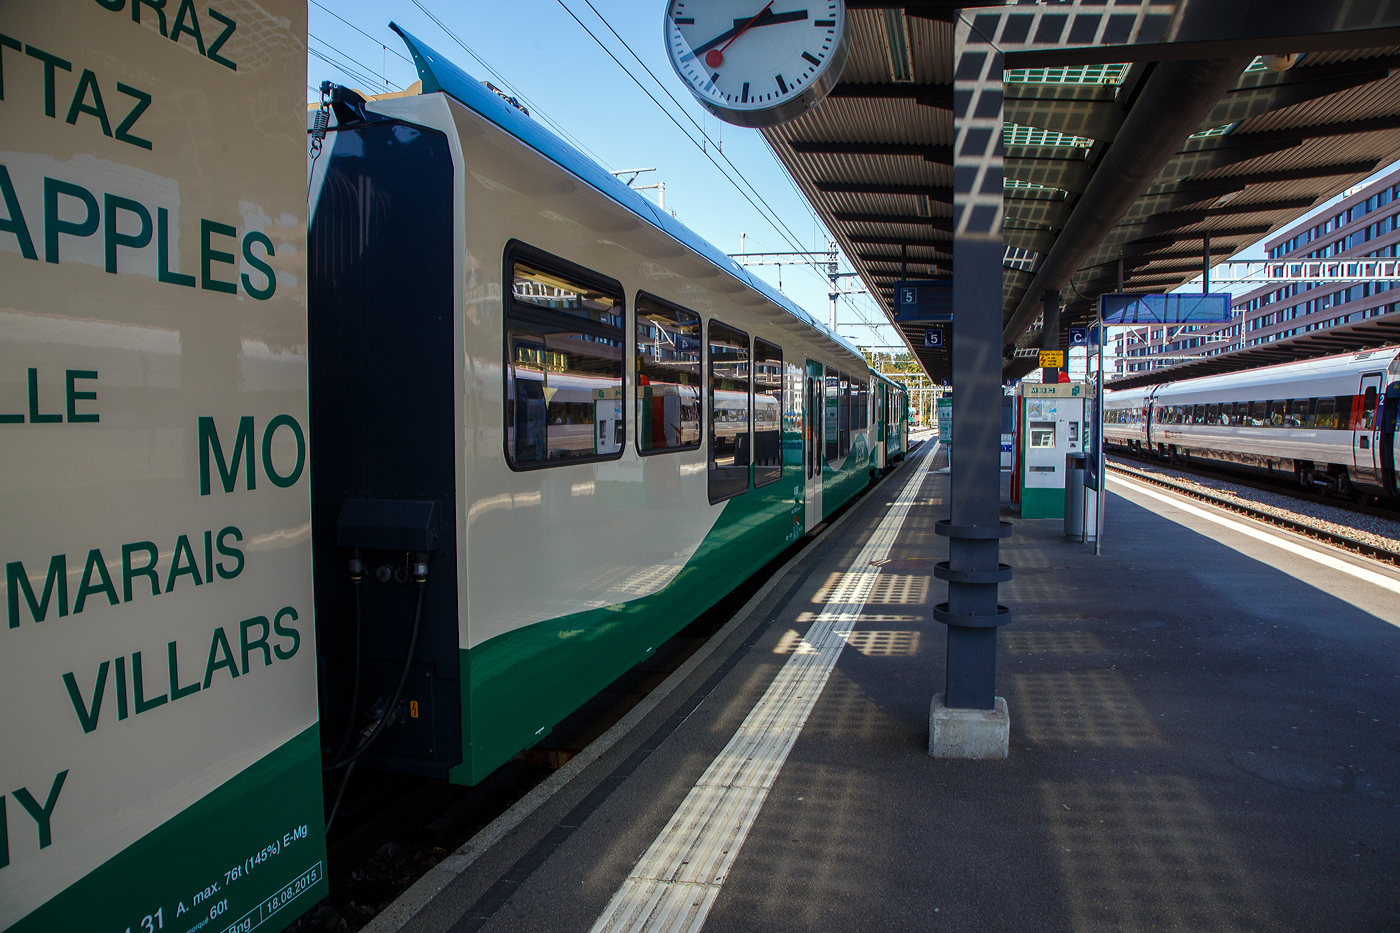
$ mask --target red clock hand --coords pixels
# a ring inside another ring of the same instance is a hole
[[[705,63],[711,68],[717,68],[722,64],[724,51],[765,12],[773,5],[774,0],[770,0],[767,4],[746,23],[720,48],[709,50],[705,56]]]

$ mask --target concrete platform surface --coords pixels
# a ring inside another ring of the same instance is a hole
[[[629,734],[451,883],[403,928],[417,932],[638,930],[775,931],[1380,931],[1400,928],[1400,574],[1232,515],[1225,524],[1172,495],[1114,480],[1108,497],[1103,556],[1063,538],[1059,521],[1019,521],[1002,554],[1016,576],[1001,591],[1016,620],[1001,630],[998,691],[1011,713],[1010,756],[1001,762],[936,759],[928,756],[930,699],[943,690],[944,630],[930,618],[945,589],[931,571],[948,547],[932,524],[948,515],[948,478],[917,457],[894,473],[772,590],[749,621]]]

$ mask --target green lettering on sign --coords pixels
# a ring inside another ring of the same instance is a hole
[[[235,254],[212,249],[211,236],[218,235],[232,238],[237,236],[237,230],[233,226],[201,218],[201,285],[202,289],[228,293],[236,293],[236,285],[232,282],[227,282],[215,279],[211,270],[212,263],[217,262],[232,265],[235,261]]]
[[[60,262],[59,241],[60,233],[87,238],[97,231],[99,223],[99,208],[96,198],[86,188],[55,179],[44,177],[45,222],[45,262],[56,264]],[[59,195],[64,195],[79,200],[84,206],[87,212],[83,222],[62,221],[59,216]]]
[[[69,772],[65,770],[56,775],[48,795],[46,803],[41,807],[26,787],[14,790],[14,797],[36,822],[38,826],[39,849],[43,849],[52,844],[51,819],[59,795]]]
[[[6,570],[8,601],[8,627],[19,628],[19,600],[22,593],[28,605],[31,615],[35,622],[42,622],[46,619],[51,598],[57,589],[57,613],[60,618],[68,615],[66,556],[61,554],[51,557],[41,597],[37,600],[21,561],[8,562]]]
[[[201,416],[198,420],[198,427],[200,454],[200,496],[210,495],[210,458],[211,448],[225,493],[233,492],[239,468],[239,460],[242,455],[246,474],[246,488],[251,491],[255,489],[254,456],[254,422],[252,416],[244,416],[240,419],[233,450],[231,467],[225,459],[213,417]]]

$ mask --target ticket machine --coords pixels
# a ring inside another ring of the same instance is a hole
[[[1082,383],[1036,384],[1023,382],[1018,390],[1021,395],[1019,437],[1022,448],[1017,459],[1020,471],[1021,515],[1023,519],[1039,518],[1064,519],[1066,454],[1082,452],[1088,446],[1085,434],[1091,427],[1088,388]]]

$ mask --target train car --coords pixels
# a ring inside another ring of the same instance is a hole
[[[422,43],[402,32],[420,71],[422,89],[368,100],[337,88],[324,150],[310,163],[309,285],[313,541],[324,750],[334,768],[358,753],[370,767],[476,783],[518,752],[539,742],[557,723],[869,484],[877,447],[868,366],[855,347]],[[902,456],[908,444],[900,423],[884,456]],[[902,395],[889,404],[902,419]]]
[[[907,449],[907,404],[905,393],[901,385],[877,373],[871,373],[873,415],[875,426],[875,454],[872,459],[871,472],[878,473],[905,456]]]
[[[1272,474],[1292,474],[1302,486],[1356,496],[1396,496],[1395,463],[1395,429],[1400,390],[1400,350],[1384,348],[1165,384],[1146,390],[1105,393],[1105,438],[1112,444],[1143,450],[1168,459],[1217,461]]]
[[[1141,453],[1147,444],[1146,424],[1148,404],[1154,388],[1144,388],[1131,390],[1107,391],[1104,396],[1103,433],[1105,444],[1126,449],[1134,453]]]

